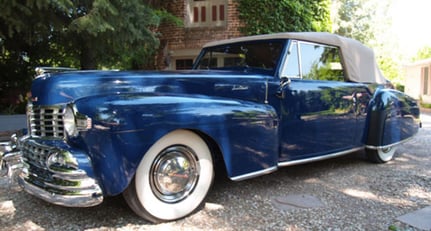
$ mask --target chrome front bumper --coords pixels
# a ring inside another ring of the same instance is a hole
[[[95,179],[89,176],[88,172],[91,165],[89,158],[82,158],[83,154],[74,152],[58,147],[41,144],[34,140],[27,137],[13,140],[7,144],[3,142],[0,151],[0,176],[3,180],[0,183],[5,181],[8,189],[17,190],[23,189],[30,194],[54,204],[70,207],[88,207],[100,204],[103,200],[103,194],[101,188]],[[82,165],[87,171],[81,168]]]
[[[16,134],[13,134],[10,139],[10,141],[4,141],[0,142],[0,188],[5,188],[9,190],[19,191],[22,189],[18,183],[18,176],[22,170],[24,165],[22,160],[21,153],[16,150],[16,146],[18,139]]]

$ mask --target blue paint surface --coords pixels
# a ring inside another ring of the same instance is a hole
[[[75,138],[68,138],[66,149],[79,150],[79,160],[85,154],[91,162],[92,170],[87,170],[96,176],[106,195],[115,195],[121,193],[127,186],[133,177],[139,163],[148,149],[159,139],[168,133],[177,129],[190,129],[210,140],[221,153],[229,177],[234,178],[276,167],[279,162],[291,161],[322,156],[367,145],[377,147],[399,142],[414,135],[418,129],[419,110],[415,101],[402,93],[362,83],[292,79],[289,85],[281,86],[277,69],[270,71],[255,70],[249,68],[242,70],[195,70],[176,72],[157,72],[81,71],[52,74],[36,79],[32,87],[33,106],[74,104],[78,111],[92,119],[92,127]],[[282,59],[273,64],[278,68]],[[84,161],[87,169],[90,162]],[[281,55],[286,55],[283,48]]]

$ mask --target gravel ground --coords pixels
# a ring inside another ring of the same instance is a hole
[[[203,209],[186,218],[173,222],[154,225],[139,218],[130,210],[121,196],[107,199],[99,206],[88,208],[67,208],[48,204],[23,192],[11,192],[0,188],[0,229],[5,230],[290,230],[294,231],[307,230],[386,230],[417,230],[396,220],[399,216],[431,205],[431,157],[429,156],[431,147],[431,121],[428,121],[414,139],[400,147],[394,161],[386,164],[372,164],[366,161],[362,152],[335,159],[297,166],[283,168],[274,173],[246,181],[234,182],[224,178],[217,178]],[[322,207],[286,209],[275,202],[277,198],[283,198],[290,195],[304,195],[316,197],[322,203]]]

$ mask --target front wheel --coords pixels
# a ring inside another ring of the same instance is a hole
[[[212,184],[214,175],[212,155],[205,141],[199,136],[191,131],[183,130],[178,130],[168,134],[163,137],[152,146],[144,156],[138,167],[134,178],[123,194],[126,201],[133,211],[140,216],[147,220],[155,223],[174,220],[187,216],[196,210],[203,202]]]
[[[366,149],[367,158],[371,161],[377,163],[385,163],[393,159],[393,157],[397,149],[397,147],[393,146],[392,147],[379,149]]]

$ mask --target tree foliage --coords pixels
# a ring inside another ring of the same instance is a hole
[[[16,98],[19,95],[25,95],[24,89],[28,91],[34,68],[38,66],[64,66],[85,69],[107,68],[130,69],[142,69],[152,67],[154,53],[158,45],[158,35],[155,30],[163,20],[169,20],[179,24],[179,20],[163,10],[156,10],[152,8],[143,0],[59,0],[55,1],[47,0],[0,0],[0,46],[1,50],[0,67],[2,74],[2,81],[0,85],[2,104],[9,101],[10,91],[14,92],[12,97]],[[1,107],[0,112],[5,110]]]
[[[383,1],[377,0],[333,0],[333,8],[336,13],[332,18],[333,23],[334,33],[355,39],[373,48],[376,54],[379,66],[385,77],[393,82],[397,85],[403,83],[402,78],[400,61],[397,52],[395,41],[391,36],[388,28],[391,26],[391,19],[388,15],[389,7],[392,1],[388,0]]]
[[[116,0],[66,0],[54,1],[46,0],[18,1],[13,0],[2,3],[5,7],[0,10],[0,33],[3,49],[11,51],[26,52],[31,60],[37,57],[35,52],[29,53],[39,43],[45,50],[53,55],[62,53],[75,60],[65,64],[79,65],[82,69],[92,69],[105,66],[109,67],[118,65],[119,68],[138,68],[146,63],[140,63],[132,57],[136,56],[141,57],[144,53],[149,52],[158,45],[157,35],[154,29],[166,18],[173,19],[166,11],[152,9],[141,0],[130,0],[126,1]],[[52,65],[57,63],[50,63],[51,58],[36,61]],[[131,58],[124,59],[124,52]]]
[[[413,57],[413,61],[424,60],[422,59],[427,59],[431,58],[431,47],[429,46],[425,46],[421,48],[420,48],[417,53],[415,57]]]
[[[331,0],[302,0],[298,1],[282,0],[275,1],[271,0],[262,0],[258,1],[252,0],[238,0],[239,4],[238,8],[240,19],[246,24],[241,29],[244,34],[249,35],[291,31],[293,32],[308,31],[331,31],[330,8]]]
[[[375,24],[374,17],[376,14],[377,8],[375,2],[367,0],[335,0],[333,4],[337,15],[333,20],[334,26],[334,33],[351,38],[353,38],[366,44],[370,41],[374,39],[374,29],[373,25]]]

